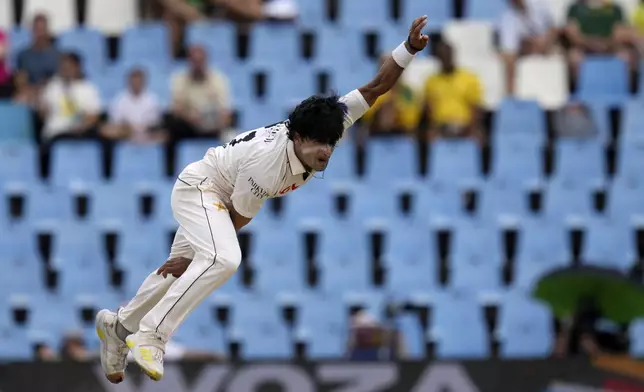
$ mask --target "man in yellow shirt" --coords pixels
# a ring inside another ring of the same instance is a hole
[[[392,90],[379,97],[375,103],[365,114],[362,119],[363,124],[368,128],[370,135],[378,135],[405,134],[412,135],[417,132],[422,110],[419,94],[415,93],[411,87],[399,81]]]
[[[440,71],[429,78],[425,85],[425,108],[429,125],[428,136],[430,141],[438,137],[471,137],[483,144],[483,134],[481,128],[483,97],[483,88],[477,76],[467,70],[455,66],[453,48],[445,42],[438,42],[436,49],[436,54],[441,66]]]

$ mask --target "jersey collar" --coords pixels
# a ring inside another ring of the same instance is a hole
[[[287,153],[288,161],[292,175],[298,175],[302,174],[306,172],[306,170],[301,162],[295,154],[293,141],[289,139],[287,143]]]

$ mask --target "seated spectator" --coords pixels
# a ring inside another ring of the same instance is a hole
[[[58,357],[55,352],[50,346],[43,342],[39,342],[34,345],[34,360],[37,362],[49,362],[58,360]]]
[[[9,69],[7,61],[8,55],[8,41],[7,36],[4,31],[0,31],[0,98],[7,98],[11,96],[11,78]]]
[[[366,127],[370,135],[405,134],[415,134],[418,128],[421,112],[419,103],[415,92],[408,86],[400,81],[394,88],[379,98],[371,108],[362,116],[362,122]],[[385,58],[381,58],[381,66],[384,59]]]
[[[351,323],[347,345],[348,359],[356,361],[391,360],[399,359],[405,356],[404,349],[403,340],[399,332],[381,325],[371,314],[364,310],[358,310],[351,318]]]
[[[166,133],[159,128],[162,118],[162,111],[156,95],[146,89],[146,78],[144,72],[138,68],[130,72],[127,82],[127,88],[116,97],[112,103],[109,114],[109,122],[101,130],[101,135],[106,138],[115,140],[120,139],[126,139],[138,143],[161,142],[166,140]]]
[[[52,38],[49,30],[48,19],[44,14],[39,14],[34,17],[32,25],[32,37],[33,41],[30,47],[23,50],[18,54],[17,63],[18,69],[26,72],[29,78],[30,84],[37,87],[41,87],[56,73],[59,63],[59,53],[52,43]]]
[[[61,56],[59,75],[51,80],[45,88],[41,98],[40,111],[45,123],[42,136],[43,141],[51,142],[55,139],[94,136],[98,123],[101,110],[101,102],[97,88],[83,76],[81,59],[76,53],[70,52]]]
[[[295,19],[298,14],[297,3],[293,0],[210,0],[215,7],[214,13],[219,16],[239,22],[250,22],[265,19],[286,21]]]
[[[210,137],[217,136],[231,125],[232,115],[230,97],[227,78],[215,69],[209,68],[205,52],[203,48],[197,46],[189,48],[189,68],[174,75],[171,82],[172,103],[170,120],[168,127],[174,138],[191,138],[203,136]]]
[[[637,6],[633,14],[632,22],[633,28],[634,41],[639,52],[640,57],[644,55],[644,2],[640,1]]]
[[[28,74],[24,71],[16,71],[12,76],[13,92],[13,96],[12,98],[13,102],[27,105],[31,107],[36,108],[38,100],[38,97],[36,89],[32,88],[29,83],[29,79]]]
[[[634,69],[636,64],[629,47],[632,43],[632,34],[626,24],[621,7],[612,1],[600,0],[579,0],[571,5],[568,11],[567,22],[565,33],[571,47],[568,54],[573,80],[576,80],[580,65],[586,55],[608,55],[615,54],[628,63]]]
[[[61,346],[61,359],[66,361],[83,362],[93,359],[91,354],[88,351],[86,347],[85,342],[81,333],[73,332],[69,332],[63,339]]]
[[[427,132],[430,140],[440,137],[446,138],[463,137],[470,137],[483,144],[483,135],[481,127],[483,96],[483,89],[478,77],[466,69],[460,68],[455,65],[453,49],[448,43],[440,41],[436,47],[436,54],[439,60],[441,68],[438,73],[429,77],[425,85],[425,111],[429,127]]]
[[[509,94],[513,94],[516,61],[519,56],[534,55],[545,55],[553,49],[557,38],[557,32],[547,4],[544,0],[509,0],[509,6],[502,14],[499,27],[501,55],[506,65],[507,89]]]

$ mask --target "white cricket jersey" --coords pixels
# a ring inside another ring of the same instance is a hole
[[[295,154],[293,142],[288,138],[286,122],[276,124],[249,131],[241,134],[227,144],[209,149],[202,160],[189,165],[184,171],[208,177],[208,181],[203,184],[205,188],[218,194],[225,205],[231,207],[244,217],[251,218],[256,215],[264,201],[269,198],[282,196],[298,188],[310,180],[314,173],[308,173]],[[348,107],[344,123],[346,130],[368,110],[369,106],[362,95],[357,89],[340,98]]]

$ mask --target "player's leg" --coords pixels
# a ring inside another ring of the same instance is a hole
[[[128,349],[125,342],[127,336],[138,331],[140,321],[163,296],[176,279],[169,274],[166,278],[157,274],[155,270],[150,273],[130,302],[117,313],[104,309],[97,314],[96,321],[96,327],[101,343],[101,351],[100,355],[102,367],[107,379],[113,383],[120,383],[124,378],[124,372],[127,365],[127,357]],[[194,258],[194,252],[184,235],[181,226],[175,236],[170,253],[170,260],[181,256],[190,259]]]
[[[128,337],[126,341],[133,353],[135,360],[150,377],[157,380],[163,376],[163,352],[165,344],[174,331],[192,310],[215,289],[225,283],[237,269],[241,260],[241,253],[236,233],[228,212],[214,193],[201,190],[198,186],[187,186],[174,189],[172,201],[175,217],[184,230],[184,235],[195,251],[194,259],[182,276],[175,281],[164,296],[142,319],[137,333]]]

